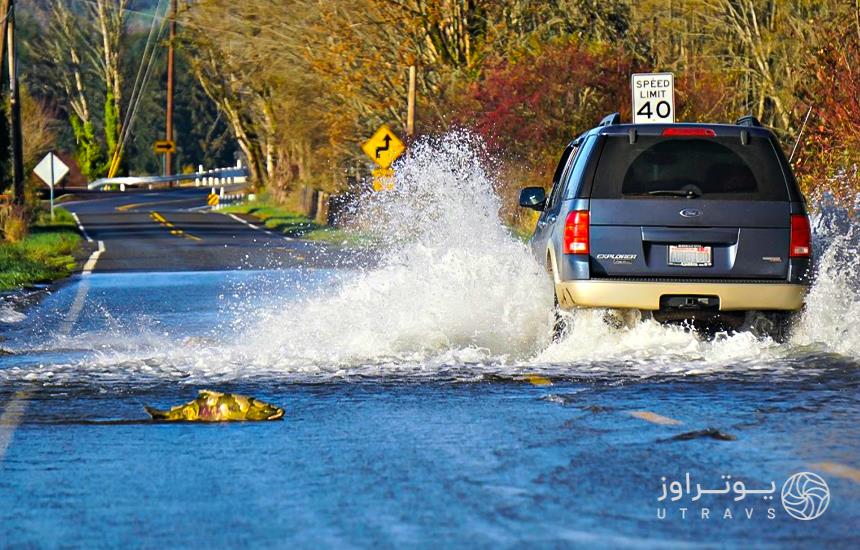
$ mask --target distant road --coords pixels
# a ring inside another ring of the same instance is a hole
[[[103,250],[91,267],[93,272],[149,271],[182,271],[277,268],[302,265],[331,267],[350,264],[361,259],[356,256],[323,244],[288,238],[273,232],[268,232],[248,218],[244,223],[238,218],[205,210],[209,188],[183,188],[172,190],[139,191],[128,193],[105,193],[104,198],[89,196],[87,200],[67,202],[62,206],[77,215],[93,251],[97,250],[101,241]]]

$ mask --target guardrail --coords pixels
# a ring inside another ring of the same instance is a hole
[[[205,186],[247,182],[248,172],[246,168],[240,165],[235,167],[219,168],[204,170],[201,165],[197,172],[189,174],[179,174],[167,176],[137,176],[102,178],[88,184],[89,189],[98,189],[108,186],[118,186],[121,191],[125,191],[127,187],[150,185],[158,183],[167,183],[177,181],[194,181],[195,186]]]

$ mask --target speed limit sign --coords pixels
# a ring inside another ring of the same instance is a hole
[[[633,120],[634,124],[659,123],[675,123],[674,86],[674,77],[672,73],[649,73],[647,74],[633,74],[631,82],[633,105]]]

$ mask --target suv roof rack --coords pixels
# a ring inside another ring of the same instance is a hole
[[[620,124],[621,119],[620,114],[618,112],[610,114],[604,117],[598,125],[598,127],[601,127]]]
[[[757,118],[750,114],[751,115],[746,115],[738,118],[735,124],[740,126],[757,127],[762,127],[761,122]]]

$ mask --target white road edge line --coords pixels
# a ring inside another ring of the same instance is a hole
[[[2,415],[0,415],[0,462],[2,462],[14,434],[23,417],[27,407],[29,397],[29,393],[25,391],[18,391],[12,397],[6,405]]]
[[[100,240],[98,243],[98,249],[92,253],[84,265],[82,272],[82,276],[87,276],[91,274],[94,269],[99,258],[102,253],[105,252],[105,247],[104,242]]]
[[[261,231],[268,235],[273,236],[277,236],[272,231],[264,229],[249,222],[233,214],[228,214],[228,216],[235,220],[256,230]],[[291,241],[296,240],[289,237],[283,237],[284,240]]]
[[[71,306],[67,314],[61,323],[59,329],[59,334],[66,336],[70,334],[73,327],[82,312],[90,284],[88,278],[92,273],[100,256],[105,250],[104,241],[98,241],[98,249],[92,253],[83,267],[81,275],[83,278],[79,284],[77,291]]]
[[[68,336],[78,319],[82,311],[90,284],[88,279],[84,279],[79,282],[78,289],[71,306],[68,312],[59,327],[59,334],[63,336]]]
[[[27,409],[30,393],[26,391],[17,391],[7,403],[0,418],[0,462],[3,461],[13,436]],[[60,331],[67,334],[81,312],[87,291],[88,284],[84,284],[79,289],[71,310],[62,324]],[[83,275],[90,274],[98,259],[105,249],[103,241],[98,241],[98,250],[93,252],[84,267]],[[88,242],[94,242],[86,231],[77,215],[72,213],[78,228]]]
[[[73,218],[76,222],[78,228],[87,241],[88,242],[93,242],[93,239],[89,235],[85,229],[76,213],[72,213]]]

